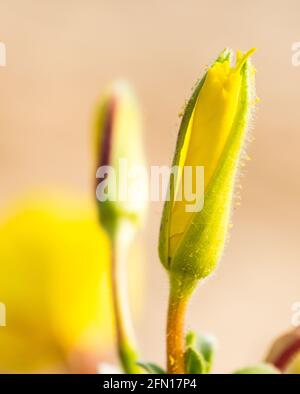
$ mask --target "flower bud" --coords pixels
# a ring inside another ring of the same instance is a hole
[[[293,374],[300,374],[300,327],[298,327],[293,330],[277,339],[272,346],[266,358],[266,361],[272,364],[279,369],[284,373]]]
[[[238,52],[235,66],[231,66],[231,50],[225,50],[208,70],[202,79],[197,85],[185,109],[180,128],[173,163],[179,170],[179,176],[170,178],[169,192],[170,198],[165,204],[161,223],[159,252],[162,263],[168,271],[194,280],[198,280],[207,276],[213,271],[221,255],[223,248],[229,223],[235,180],[252,108],[254,103],[254,69],[249,60],[252,50],[243,55]],[[194,189],[196,180],[195,173],[198,166],[204,167],[203,207],[194,212],[186,208],[189,202],[180,188],[191,181]],[[193,170],[193,175],[188,179],[183,171],[187,166]]]
[[[140,111],[137,101],[128,83],[119,80],[109,87],[103,95],[98,108],[95,130],[96,130],[96,153],[97,171],[96,176],[100,180],[96,190],[100,216],[100,220],[105,229],[111,231],[118,225],[120,220],[125,220],[134,225],[140,222],[144,215],[146,204],[146,197],[147,186],[145,172],[145,162],[141,136],[142,126]]]

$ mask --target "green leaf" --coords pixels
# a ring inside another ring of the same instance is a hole
[[[202,354],[200,353],[192,347],[188,347],[186,350],[185,355],[185,365],[187,373],[192,374],[206,374],[207,372],[207,364]]]
[[[235,374],[280,374],[281,372],[276,368],[270,364],[264,363],[260,363],[253,365],[242,368],[232,373]]]
[[[137,365],[141,367],[147,372],[151,374],[164,374],[166,373],[161,367],[154,363],[148,362],[143,362],[139,361],[138,363],[137,361]]]
[[[206,373],[209,373],[211,370],[215,351],[215,347],[216,341],[214,337],[206,334],[198,333],[196,333],[191,331],[187,334],[186,339],[186,347],[190,347],[194,348],[197,352],[201,354],[204,359],[206,363]]]

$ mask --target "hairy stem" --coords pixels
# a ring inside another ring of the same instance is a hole
[[[167,344],[167,372],[173,374],[181,374],[185,373],[185,330],[184,332],[186,309],[194,286],[186,285],[183,291],[184,282],[179,280],[174,282],[171,277],[167,322],[167,336],[166,340]]]

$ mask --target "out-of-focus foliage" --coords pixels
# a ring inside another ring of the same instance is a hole
[[[266,357],[266,361],[274,365],[284,373],[291,374],[300,374],[300,325],[276,339],[272,345]]]

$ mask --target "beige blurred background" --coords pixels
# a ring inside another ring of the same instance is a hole
[[[259,49],[253,58],[257,68],[257,90],[261,100],[255,121],[254,140],[249,147],[250,161],[243,173],[242,205],[235,210],[231,238],[217,273],[202,286],[194,297],[188,318],[188,326],[216,334],[219,344],[214,371],[227,372],[260,359],[273,338],[291,326],[292,304],[300,299],[299,199],[300,195],[299,167],[300,163],[300,67],[292,67],[292,43],[300,40],[299,1],[186,1],[48,0],[2,0],[0,7],[0,40],[7,46],[7,68],[0,68],[0,202],[5,203],[32,187],[53,185],[83,193],[91,193],[91,167],[90,124],[95,102],[104,86],[115,77],[127,77],[135,87],[144,109],[146,150],[149,164],[169,164],[172,157],[179,121],[177,116],[194,83],[209,63],[226,46],[244,50],[255,45]],[[164,332],[167,290],[167,280],[157,256],[157,241],[162,204],[154,203],[150,206],[149,219],[142,235],[146,246],[147,257],[144,311],[137,324],[144,359],[162,362],[164,358]]]

